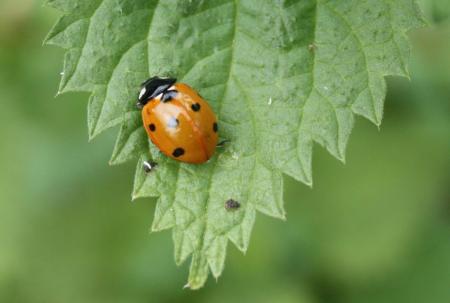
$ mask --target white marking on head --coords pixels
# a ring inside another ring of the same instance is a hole
[[[140,92],[139,95],[139,99],[141,99],[144,95],[146,93],[146,89],[147,88],[143,87]]]

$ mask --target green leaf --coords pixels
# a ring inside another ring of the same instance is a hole
[[[228,239],[243,252],[247,250],[257,211],[284,220],[282,173],[312,186],[312,149],[315,141],[344,162],[346,147],[356,114],[367,118],[377,125],[381,124],[386,86],[384,77],[388,75],[408,76],[407,66],[409,51],[407,31],[423,24],[414,0],[295,0],[282,1],[232,0],[187,1],[181,0],[52,0],[49,4],[65,12],[48,36],[46,42],[67,48],[60,92],[87,91],[92,93],[87,110],[90,139],[114,125],[122,125],[111,161],[113,165],[139,157],[132,198],[153,196],[158,198],[152,231],[173,228],[176,264],[192,258],[187,286],[195,289],[203,286],[210,270],[217,279],[223,271]],[[172,76],[195,87],[208,100],[218,116],[221,137],[231,141],[226,147],[218,149],[216,155],[207,164],[195,165],[179,163],[165,157],[150,143],[141,125],[140,114],[135,107],[137,91],[141,82],[152,75]],[[142,162],[151,158],[159,164],[151,174],[143,173]],[[240,209],[227,210],[224,203],[231,198],[240,202]]]

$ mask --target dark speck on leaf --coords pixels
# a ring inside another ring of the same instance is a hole
[[[225,202],[225,208],[228,210],[238,210],[236,209],[240,208],[240,203],[238,201],[231,199],[230,199]]]

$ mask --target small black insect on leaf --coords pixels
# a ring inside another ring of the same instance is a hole
[[[144,171],[147,173],[149,173],[155,169],[155,168],[158,164],[155,162],[149,161],[151,162],[147,161],[144,161],[143,166]]]
[[[230,199],[225,202],[225,208],[230,211],[232,210],[236,210],[240,208],[240,203],[238,201],[231,199]]]

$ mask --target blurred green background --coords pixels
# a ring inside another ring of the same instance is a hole
[[[205,302],[314,302],[424,302],[431,303],[450,302],[450,0],[423,0],[421,4],[431,27],[412,33],[414,52],[411,64],[412,81],[390,77],[384,122],[380,131],[363,118],[358,120],[348,147],[346,166],[316,146],[314,160],[315,185],[313,189],[286,178],[285,193],[288,221],[284,222],[258,215],[248,253],[244,256],[230,245],[225,271],[217,284],[211,277],[205,289],[195,292],[182,289],[187,277],[188,265],[176,268],[170,232],[148,234],[156,201],[149,199],[129,202],[135,163],[111,168],[107,164],[114,143],[115,131],[110,131],[89,144],[87,139],[86,112],[87,94],[67,94],[55,98],[63,60],[63,50],[40,45],[59,14],[45,7],[37,0],[0,0],[0,302],[40,303]]]

